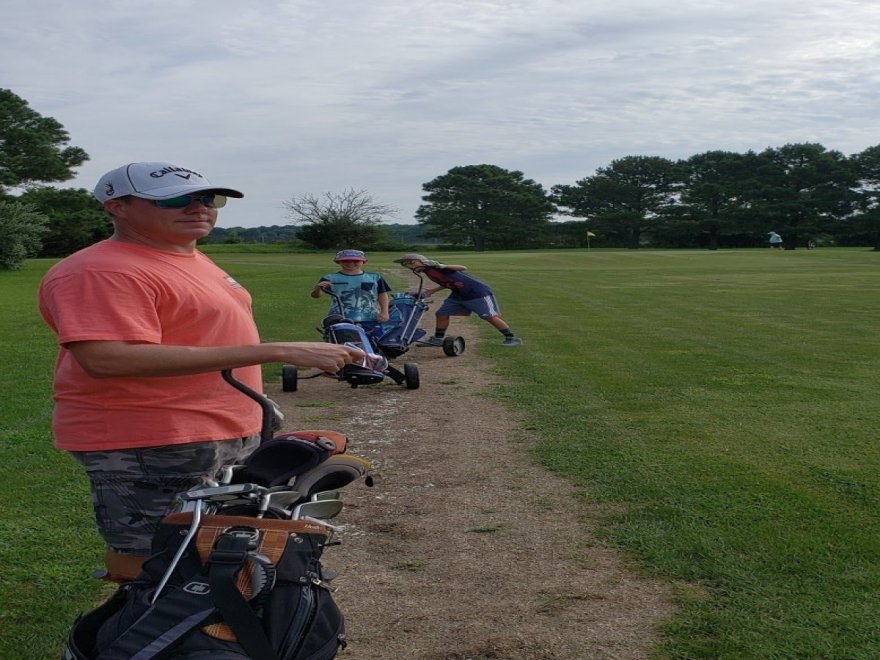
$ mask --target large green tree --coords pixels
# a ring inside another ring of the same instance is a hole
[[[30,107],[26,101],[7,89],[0,88],[0,192],[9,188],[22,187],[41,182],[56,182],[68,180],[74,176],[73,169],[89,159],[85,151],[78,147],[66,146],[69,141],[68,133],[59,122],[50,117],[44,117]]]
[[[506,170],[494,165],[481,164],[455,167],[444,174],[423,185],[425,203],[419,207],[415,215],[419,223],[426,227],[426,236],[474,247],[478,251],[493,249],[514,249],[540,246],[555,208],[541,185],[530,179],[525,179],[522,172]]]
[[[292,197],[282,203],[293,223],[302,227],[297,232],[297,238],[318,249],[338,249],[347,248],[370,249],[388,238],[379,224],[384,216],[393,216],[397,211],[393,207],[377,202],[367,191],[350,189],[340,193],[328,192],[319,197],[310,193]]]
[[[838,151],[828,150],[819,143],[798,143],[776,148],[769,148],[761,152],[753,198],[753,211],[756,217],[763,219],[765,231],[776,231],[783,236],[785,249],[791,249],[822,233],[833,229],[852,213],[858,197],[855,191],[858,184],[857,166]]]
[[[744,154],[725,151],[708,151],[691,157],[679,164],[683,182],[678,204],[673,215],[681,220],[681,225],[693,234],[704,238],[708,249],[718,249],[720,237],[753,232],[753,228],[748,226],[751,208],[750,191],[754,189],[758,157],[752,150]],[[670,231],[675,223],[670,222]]]
[[[851,233],[862,234],[872,243],[874,251],[880,251],[880,144],[869,148],[851,158],[855,162],[858,180],[857,190],[858,198],[858,206],[857,211],[851,218],[847,228]]]
[[[42,247],[38,255],[45,257],[63,257],[112,235],[113,227],[110,218],[103,210],[101,205],[86,189],[56,189],[48,187],[36,187],[28,190],[17,199],[29,205],[49,219],[47,229],[42,238]]]
[[[608,236],[617,237],[630,249],[638,249],[642,232],[658,226],[674,201],[680,182],[680,172],[675,162],[661,157],[651,156],[629,156],[614,161],[607,167],[599,168],[593,176],[585,178],[572,185],[557,185],[553,187],[554,199],[558,205],[565,208],[568,215],[587,218],[592,228]]]

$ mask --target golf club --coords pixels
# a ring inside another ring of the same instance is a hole
[[[267,493],[260,504],[260,512],[257,517],[262,517],[271,504],[285,512],[290,516],[291,509],[295,503],[302,499],[302,494],[295,490],[293,490],[288,487],[279,487],[279,489]]]
[[[308,517],[310,518],[326,519],[335,517],[343,509],[343,500],[333,499],[326,500],[308,501],[295,506],[290,519],[296,520]]]

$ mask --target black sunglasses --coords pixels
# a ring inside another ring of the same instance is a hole
[[[184,195],[162,200],[153,200],[153,202],[158,208],[167,209],[182,209],[197,201],[206,207],[211,208],[219,208],[224,207],[228,198],[224,195],[209,193],[208,194],[192,195]]]

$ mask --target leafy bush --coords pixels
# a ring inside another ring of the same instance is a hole
[[[17,270],[21,269],[26,258],[35,254],[39,251],[42,245],[41,238],[47,230],[48,218],[30,206],[10,201],[0,200],[0,269],[9,270]]]

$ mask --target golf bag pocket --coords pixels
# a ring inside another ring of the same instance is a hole
[[[192,513],[175,513],[166,517],[154,538],[153,555],[144,563],[143,572],[136,580],[121,586],[115,595],[97,610],[80,618],[71,633],[65,660],[142,660],[172,658],[181,659],[330,660],[344,644],[344,620],[324,579],[320,558],[329,536],[327,527],[305,520],[258,519],[247,516],[204,516],[196,534],[173,563],[192,523]]]

